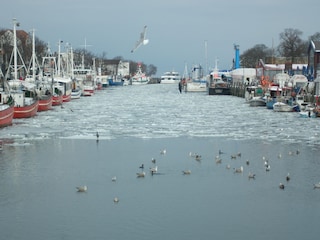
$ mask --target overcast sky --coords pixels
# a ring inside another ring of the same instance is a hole
[[[104,51],[109,59],[119,56],[123,58],[155,65],[158,69],[156,76],[162,75],[166,71],[176,70],[183,74],[186,63],[190,71],[193,64],[202,64],[204,68],[213,67],[217,58],[219,69],[226,69],[231,67],[235,55],[234,48],[235,43],[240,46],[240,54],[257,44],[264,44],[270,48],[279,44],[279,34],[287,28],[300,29],[303,33],[302,39],[307,40],[309,36],[320,31],[319,22],[319,16],[320,4],[319,0],[306,0],[302,1],[290,0],[191,0],[161,0],[157,1],[145,0],[27,0],[9,0],[1,4],[0,28],[13,28],[12,19],[15,18],[21,23],[19,28],[28,31],[35,28],[37,37],[51,45],[52,51],[57,51],[57,41],[62,40],[71,44],[74,49],[84,47],[86,38],[87,50],[101,56]],[[130,52],[139,38],[140,33],[147,24],[147,36],[149,44],[142,46],[134,53]]]

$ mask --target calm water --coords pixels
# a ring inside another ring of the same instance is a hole
[[[0,130],[0,137],[5,143],[0,154],[0,213],[1,239],[197,239],[317,239],[320,233],[318,225],[320,214],[320,189],[313,189],[313,184],[320,181],[320,142],[320,119],[302,119],[295,113],[276,113],[264,108],[253,108],[244,103],[244,99],[230,96],[209,96],[203,93],[179,94],[176,85],[148,85],[113,88],[98,92],[95,96],[75,100],[51,111],[40,113],[33,119],[14,120],[14,125]],[[76,193],[76,186],[88,185],[87,193]],[[139,167],[143,162],[146,178],[137,178],[136,173],[142,171]],[[202,158],[198,161],[189,156],[189,152],[201,154]],[[158,173],[152,176],[148,168],[158,165]],[[267,159],[271,167],[269,173],[265,169],[263,158]],[[222,164],[217,164],[215,158],[221,149]],[[243,173],[234,173],[233,168],[245,167]],[[248,172],[256,173],[256,179],[248,179]],[[278,188],[280,181],[286,185],[284,191]],[[241,156],[231,160],[231,155],[241,152]],[[182,169],[193,172],[189,175],[182,175]],[[167,149],[165,156],[160,154],[161,149]],[[291,180],[286,182],[286,174],[290,173]],[[96,131],[100,132],[99,141],[96,141]],[[112,202],[115,197],[120,198],[118,203]],[[156,164],[151,162],[152,157],[156,159]],[[111,180],[115,175],[117,180]],[[229,163],[230,169],[225,168]]]

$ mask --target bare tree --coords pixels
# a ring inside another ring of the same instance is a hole
[[[152,64],[151,64],[147,66],[146,74],[149,76],[155,75],[157,72],[157,67]]]
[[[295,57],[301,57],[306,56],[307,52],[306,45],[306,41],[303,41],[300,36],[302,35],[302,31],[295,29],[289,28],[284,30],[284,32],[280,33],[280,43],[278,47],[278,50],[281,56],[291,58],[291,62],[293,63]]]
[[[309,35],[309,40],[316,41],[320,41],[320,32],[316,32],[316,33],[310,36]]]
[[[267,54],[271,52],[270,51],[266,45],[262,44],[258,44],[254,46],[254,47],[247,50],[242,54],[241,53],[240,59],[242,67],[255,68],[259,59],[264,59],[269,55]]]

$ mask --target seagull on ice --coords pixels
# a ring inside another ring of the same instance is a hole
[[[255,179],[255,174],[250,172],[249,171],[248,178],[251,179]]]
[[[221,164],[222,163],[222,159],[218,157],[217,159],[217,156],[215,162],[216,160],[216,164]]]
[[[319,183],[315,183],[314,186],[314,190],[315,188],[319,189],[320,187],[320,181]]]
[[[114,182],[116,181],[116,176],[114,176],[114,178],[113,176],[111,180]]]
[[[150,168],[150,171],[152,175],[155,173],[157,173],[157,166]]]
[[[234,173],[243,173],[243,166],[239,167],[241,168],[234,168]]]
[[[143,171],[144,172],[137,173],[137,177],[141,178],[139,177],[145,177],[145,172]]]
[[[113,201],[115,202],[113,203],[118,203],[119,201],[118,197],[115,197]]]
[[[98,141],[99,138],[99,134],[100,133],[96,132],[96,137]]]
[[[166,153],[166,149],[162,149],[161,151],[160,149],[160,154],[163,155],[167,154]]]
[[[144,28],[140,35],[140,39],[137,41],[135,47],[131,50],[131,54],[132,53],[136,50],[142,45],[144,45],[148,44],[149,40],[150,39],[146,39],[146,32],[147,26],[144,26]]]
[[[86,192],[87,190],[87,186],[85,185],[83,186],[76,187],[79,193],[80,192]]]
[[[289,172],[286,177],[286,181],[289,181],[290,179],[290,177]]]
[[[191,174],[191,170],[184,170],[182,171],[184,175],[190,175]]]
[[[285,187],[283,183],[280,183],[279,186],[280,189],[284,189]]]

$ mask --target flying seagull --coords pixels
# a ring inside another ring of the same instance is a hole
[[[146,39],[146,32],[147,26],[144,26],[144,29],[142,33],[141,31],[140,38],[136,43],[135,47],[131,50],[131,54],[132,53],[139,48],[142,44],[144,45],[148,44],[149,40],[150,39]]]

